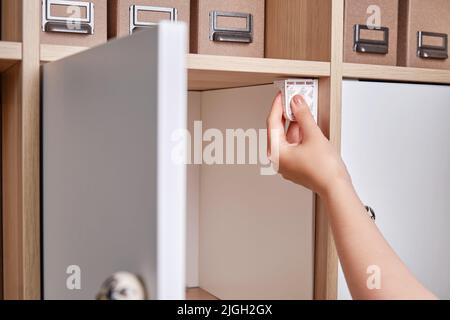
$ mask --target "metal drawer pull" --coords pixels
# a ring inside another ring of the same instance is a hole
[[[418,31],[418,44],[417,53],[418,57],[425,59],[448,59],[448,36],[447,34],[428,32]],[[425,45],[424,43],[424,37],[442,38],[443,46]]]
[[[356,52],[364,53],[383,54],[387,54],[389,51],[389,28],[385,27],[371,27],[364,25],[356,24],[354,27],[354,45],[353,50]],[[383,32],[383,40],[379,40],[363,39],[361,37],[361,30],[368,30],[378,32]]]
[[[59,32],[68,33],[87,34],[91,35],[94,34],[94,4],[91,2],[71,1],[61,0],[42,0],[42,30],[45,32]],[[53,16],[51,12],[52,6],[64,6],[69,8],[78,7],[85,10],[86,14],[86,17],[73,17]]]
[[[210,35],[209,39],[212,41],[224,42],[253,43],[253,17],[251,14],[231,12],[227,12],[211,11],[210,14]],[[241,18],[246,19],[246,28],[224,28],[218,27],[218,17]]]
[[[130,34],[132,34],[139,28],[146,28],[153,27],[157,25],[157,23],[141,21],[139,21],[138,15],[140,11],[149,12],[166,13],[170,15],[170,21],[175,22],[178,18],[178,10],[175,8],[149,6],[131,5],[130,8]]]

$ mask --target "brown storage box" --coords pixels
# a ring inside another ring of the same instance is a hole
[[[183,21],[189,26],[190,20],[190,0],[108,0],[108,15],[109,19],[108,34],[109,38],[125,36],[128,35],[139,28],[151,26],[162,20]]]
[[[264,26],[265,4],[264,0],[191,0],[191,49],[192,53],[220,55],[256,57],[264,57]]]
[[[42,0],[41,42],[45,44],[66,45],[81,46],[89,47],[101,44],[107,41],[107,0],[76,1],[70,0]],[[82,21],[75,21],[77,19]]]
[[[345,7],[344,38],[344,62],[383,65],[397,65],[397,48],[398,26],[398,0],[345,0]],[[378,23],[377,20],[378,16],[380,18]],[[377,23],[381,25],[372,25]]]
[[[400,66],[441,69],[450,69],[450,60],[448,57],[448,36],[450,33],[450,0],[400,0],[400,10],[399,47],[398,60]]]

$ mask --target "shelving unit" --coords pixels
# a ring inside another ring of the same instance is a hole
[[[83,47],[44,45],[39,45],[41,0],[1,0],[9,5],[3,12],[3,25],[10,24],[11,28],[3,37],[6,41],[0,41],[0,71],[2,75],[2,119],[3,215],[3,279],[4,297],[8,299],[37,299],[41,298],[40,277],[40,162],[39,69],[40,63],[55,61],[87,49]],[[343,63],[344,0],[329,0],[331,8],[331,34],[320,41],[330,41],[325,47],[331,47],[330,61],[324,62],[253,58],[211,56],[192,54],[187,55],[189,89],[199,91],[267,84],[278,78],[293,77],[311,77],[320,79],[320,110],[319,125],[336,148],[340,150],[341,110],[341,88],[343,78],[410,82],[450,84],[450,71]],[[315,276],[315,299],[337,299],[337,257],[323,202],[317,197],[316,206]],[[191,296],[204,293],[191,291]]]

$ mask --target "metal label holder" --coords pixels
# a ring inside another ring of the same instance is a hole
[[[212,11],[210,14],[210,34],[209,38],[211,41],[222,42],[250,43],[254,42],[253,41],[253,18],[252,14],[241,13],[233,12],[227,12]],[[218,21],[217,21],[219,17],[240,18],[246,19],[246,28],[222,28],[218,27]]]
[[[417,56],[424,59],[438,59],[443,60],[448,59],[448,34],[429,32],[419,31],[417,34],[418,41],[417,50]],[[443,42],[443,46],[425,45],[423,42],[425,36],[428,37],[442,38]]]
[[[54,32],[71,33],[91,35],[94,34],[95,25],[94,24],[94,4],[90,2],[72,1],[62,0],[42,0],[42,31],[47,32]],[[54,6],[78,7],[86,9],[86,18],[78,17],[59,17],[51,15],[51,7]]]
[[[389,28],[385,27],[371,27],[364,25],[356,24],[354,27],[354,44],[353,51],[361,53],[386,54],[389,52]],[[361,30],[368,30],[372,31],[383,32],[383,40],[379,40],[361,39]]]
[[[149,6],[131,5],[130,8],[130,22],[129,33],[132,34],[137,30],[135,29],[144,28],[149,28],[158,25],[158,23],[139,21],[138,16],[140,11],[149,12],[168,13],[170,16],[170,21],[174,22],[178,20],[178,10],[175,8],[163,7]]]

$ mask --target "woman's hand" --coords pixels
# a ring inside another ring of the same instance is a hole
[[[304,186],[312,190],[322,196],[326,196],[332,188],[342,182],[351,183],[351,179],[341,158],[329,141],[322,133],[315,121],[309,107],[301,96],[295,96],[292,101],[291,107],[297,121],[291,123],[285,134],[285,122],[281,98],[281,94],[278,94],[274,101],[271,112],[267,120],[269,157],[274,164],[278,165],[278,171],[284,178],[293,182]]]

